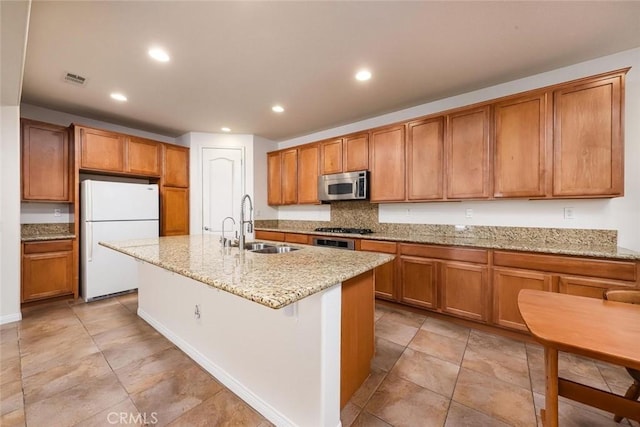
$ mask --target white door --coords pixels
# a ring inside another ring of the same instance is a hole
[[[229,232],[226,237],[231,237],[235,234],[231,230],[239,230],[238,225],[240,214],[240,202],[244,192],[244,178],[243,162],[244,152],[242,148],[202,148],[202,197],[203,205],[202,216],[203,233],[209,232],[221,235],[222,227],[222,220],[229,215],[236,221],[235,227],[229,219],[225,224],[225,230]]]

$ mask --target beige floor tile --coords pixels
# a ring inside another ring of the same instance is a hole
[[[507,427],[510,425],[475,410],[455,402],[451,402],[446,421],[445,427]]]
[[[24,409],[21,408],[6,414],[2,414],[0,417],[0,426],[7,427],[22,427],[26,426],[25,421]]]
[[[123,401],[119,402],[112,406],[78,423],[75,427],[111,427],[120,425],[127,426],[153,426],[155,421],[155,414],[140,413],[129,397]]]
[[[169,424],[176,427],[188,426],[195,427],[213,427],[232,426],[255,427],[259,425],[264,425],[265,419],[248,405],[228,390],[224,389],[214,395],[195,407],[191,409]]]
[[[0,388],[0,415],[8,414],[15,411],[23,408],[23,395],[21,382],[19,380],[3,384]]]
[[[384,371],[389,371],[398,360],[405,348],[405,347],[380,337],[376,337],[375,342],[375,354],[371,366]]]
[[[384,315],[380,320],[375,323],[375,333],[377,337],[383,338],[402,346],[406,346],[413,338],[418,331],[418,327],[406,326],[408,325],[391,320]]]
[[[362,385],[353,395],[350,400],[354,404],[361,408],[364,407],[372,395],[379,386],[386,376],[387,372],[374,368],[373,368],[369,376]]]
[[[53,336],[57,336],[67,328],[82,328],[82,325],[78,318],[67,308],[63,316],[47,318],[42,316],[31,318],[27,318],[22,321],[19,331],[19,336],[21,340],[32,339],[38,339],[38,340]]]
[[[102,351],[112,369],[117,370],[129,364],[162,351],[168,348],[173,347],[172,343],[162,336],[158,336],[138,341],[134,341],[130,342],[125,345],[113,346]]]
[[[73,324],[55,331],[44,333],[37,335],[23,336],[20,340],[20,352],[23,357],[50,351],[55,348],[62,349],[73,345],[79,340],[91,340],[86,330],[79,321]]]
[[[90,335],[95,336],[101,333],[109,331],[121,327],[130,325],[140,319],[138,317],[121,306],[120,306],[125,313],[115,313],[111,315],[97,319],[87,320],[83,320],[83,324]]]
[[[17,342],[19,337],[19,322],[15,322],[7,324],[1,325],[0,326],[3,329],[0,329],[0,343],[4,344],[13,343]]]
[[[178,372],[196,366],[196,363],[180,350],[173,346],[141,359],[136,360],[127,365],[115,370],[116,375],[129,394],[135,394],[145,390],[155,385],[161,381],[176,374]]]
[[[390,374],[412,382],[422,387],[450,398],[453,393],[459,370],[459,365],[448,362],[418,351],[407,348],[390,373]]]
[[[379,388],[374,394],[365,408],[367,412],[395,427],[436,426],[441,426],[445,421],[449,400],[443,396],[421,387],[413,383],[394,376],[390,374],[385,379]]]
[[[399,323],[411,327],[420,328],[424,322],[426,318],[426,316],[407,311],[403,311],[389,310],[384,314],[383,318],[388,321]]]
[[[563,427],[581,427],[585,426],[594,427],[620,427],[621,425],[613,421],[613,415],[603,411],[599,413],[591,410],[584,405],[569,403],[560,399],[558,406],[559,425]],[[540,417],[540,409],[545,408],[545,399],[544,395],[538,393],[534,393],[534,399],[537,417]]]
[[[365,411],[363,411],[353,423],[350,427],[392,427],[391,425],[376,417]]]
[[[152,387],[139,393],[130,396],[140,413],[156,413],[158,420],[156,426],[166,425],[190,409],[195,407],[221,390],[223,386],[200,368],[195,366],[181,371],[170,377],[166,378]]]
[[[122,326],[112,328],[94,335],[93,338],[99,348],[104,349],[117,345],[122,345],[133,341],[137,341],[144,339],[162,336],[157,332],[151,326],[141,319],[137,318],[133,318],[128,322]]]
[[[470,333],[468,342],[469,346],[473,346],[476,350],[480,351],[482,349],[492,350],[500,352],[502,355],[526,360],[527,356],[526,348],[524,343],[505,337],[496,335],[489,333],[476,330],[472,330]]]
[[[20,355],[18,339],[14,340],[0,341],[0,363],[13,358],[21,356]]]
[[[4,385],[3,384],[21,380],[21,365],[20,356],[10,359],[4,360],[0,362],[0,385]]]
[[[35,374],[52,368],[62,363],[71,363],[94,353],[99,352],[98,348],[88,335],[84,337],[78,338],[71,343],[64,345],[54,346],[46,350],[43,350],[37,353],[31,353],[22,357],[22,376],[25,378]]]
[[[633,383],[633,379],[624,367],[602,362],[596,362],[596,365],[607,385],[612,392],[620,395],[624,395],[628,389]]]
[[[467,342],[471,329],[444,320],[428,317],[423,324],[421,328],[431,332],[465,342]]]
[[[499,349],[493,349],[482,346],[480,347],[470,343],[465,351],[462,367],[485,374],[494,376],[495,378],[526,388],[530,388],[530,380],[527,360],[511,356],[505,355]]]
[[[126,399],[127,395],[125,391],[120,385],[114,373],[110,373],[101,377],[92,379],[48,398],[25,406],[27,425],[39,426],[52,425],[54,419],[57,427],[71,426],[112,406]]]
[[[362,410],[361,408],[351,402],[347,402],[345,406],[341,411],[340,416],[342,427],[350,427],[358,416]]]
[[[462,368],[460,372],[453,396],[453,400],[457,402],[514,426],[536,426],[536,420],[532,395],[530,390],[499,380],[492,376],[483,374]]]
[[[407,347],[459,365],[461,363],[466,347],[466,343],[457,339],[438,334],[421,328]]]
[[[67,361],[63,360],[57,365],[23,379],[23,385],[26,404],[31,404],[43,399],[54,396],[68,389],[93,379],[101,377],[111,372],[111,369],[103,356],[100,352],[96,352],[77,360]]]

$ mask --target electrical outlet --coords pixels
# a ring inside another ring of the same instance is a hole
[[[408,208],[406,210],[406,216],[410,216],[411,214],[411,210],[412,209]]]
[[[465,209],[465,217],[468,218],[472,218],[473,216],[473,210],[472,208],[469,208]]]
[[[565,207],[564,210],[564,219],[575,219],[575,215],[574,208],[572,207]]]
[[[54,209],[54,216],[56,217],[60,217],[61,215],[61,209]]]

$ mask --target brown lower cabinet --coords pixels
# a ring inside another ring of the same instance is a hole
[[[160,236],[166,236],[185,235],[189,234],[189,188],[166,187],[162,186],[160,191],[161,193],[161,199]]]
[[[488,321],[488,308],[490,304],[488,280],[488,266],[461,262],[443,262],[441,265],[441,298],[440,302],[442,311],[449,314],[470,319],[484,322]]]
[[[22,266],[21,303],[29,302],[47,298],[68,295],[74,295],[75,290],[73,244],[73,240],[60,240],[58,241],[36,242],[25,242],[22,246]]]
[[[429,309],[437,309],[437,270],[438,262],[434,260],[412,257],[400,256],[400,301],[407,304]]]

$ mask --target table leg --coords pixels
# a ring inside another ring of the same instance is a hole
[[[543,422],[545,427],[558,427],[558,353],[557,349],[549,347],[545,347],[544,357],[545,361],[546,390],[545,397],[545,408],[542,412]]]

